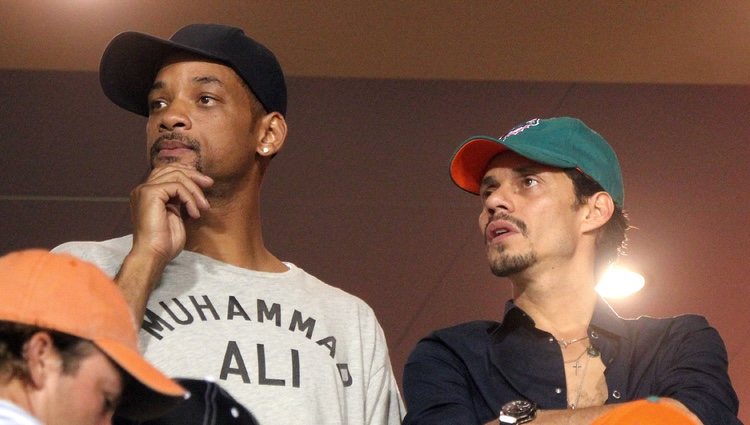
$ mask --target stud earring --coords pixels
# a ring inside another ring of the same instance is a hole
[[[263,146],[261,149],[262,154],[268,154],[270,152],[270,148],[267,146]]]

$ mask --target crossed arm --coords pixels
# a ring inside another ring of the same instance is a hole
[[[677,341],[669,347],[674,349],[655,368],[660,375],[649,379],[650,383],[642,381],[636,376],[630,376],[629,401],[573,410],[542,407],[533,424],[591,424],[600,418],[605,425],[604,417],[614,410],[650,396],[658,396],[662,401],[678,408],[691,424],[742,424],[737,417],[737,399],[728,377],[726,354],[720,335],[701,318],[686,320]],[[459,354],[462,349],[444,342],[438,337],[429,337],[419,343],[407,362],[404,373],[404,396],[407,406],[407,415],[403,425],[450,423],[497,425],[500,407],[506,402],[523,397],[524,391],[520,386],[534,386],[528,382],[521,383],[495,382],[502,375],[493,374],[487,360],[477,353],[476,346]],[[476,355],[467,360],[468,355]]]

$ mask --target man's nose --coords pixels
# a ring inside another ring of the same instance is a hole
[[[512,194],[508,188],[504,187],[499,187],[494,190],[485,198],[484,203],[485,208],[488,214],[491,216],[500,211],[505,212],[511,212],[513,209]]]

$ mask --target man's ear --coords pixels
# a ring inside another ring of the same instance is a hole
[[[53,373],[61,368],[61,360],[58,351],[54,345],[51,335],[47,332],[41,331],[32,335],[24,345],[23,355],[26,361],[28,369],[29,383],[36,388],[42,388],[47,378]]]
[[[610,219],[614,213],[615,209],[615,206],[611,196],[606,192],[597,192],[588,198],[584,207],[586,208],[586,214],[582,223],[582,229],[584,233],[593,231],[604,226]]]
[[[287,126],[283,115],[277,112],[273,112],[262,117],[259,125],[261,130],[260,135],[261,136],[256,148],[256,152],[261,156],[270,157],[276,154],[282,147],[287,134]]]

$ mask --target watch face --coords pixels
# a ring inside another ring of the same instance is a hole
[[[525,400],[517,400],[508,403],[504,405],[502,409],[503,413],[511,416],[515,416],[527,414],[529,411],[533,410],[533,403]]]

